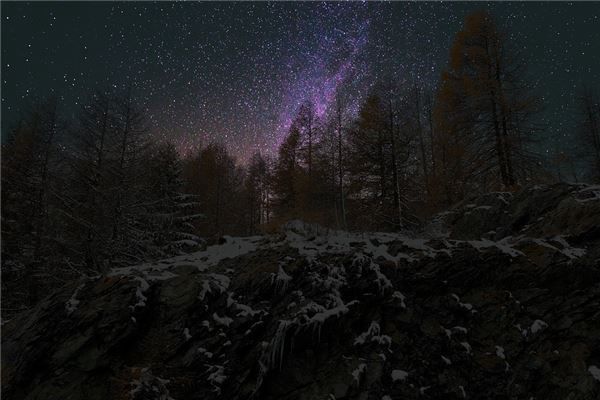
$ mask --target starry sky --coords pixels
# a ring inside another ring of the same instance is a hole
[[[339,91],[349,114],[356,112],[361,100],[377,80],[390,78],[408,85],[435,86],[447,61],[450,46],[466,15],[475,10],[487,8],[510,33],[511,42],[527,55],[528,76],[536,91],[545,100],[542,121],[547,128],[542,134],[540,151],[551,152],[569,145],[572,140],[575,121],[572,112],[575,97],[583,82],[598,88],[600,59],[600,3],[522,2],[462,3],[344,2],[1,2],[2,137],[33,99],[56,94],[67,118],[72,118],[94,89],[111,88],[120,91],[129,86],[149,117],[152,134],[157,140],[170,139],[183,154],[201,143],[216,141],[224,144],[243,163],[255,151],[274,155],[301,103],[310,100],[321,117],[330,110]]]

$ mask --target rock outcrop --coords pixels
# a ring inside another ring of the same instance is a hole
[[[230,238],[203,251],[150,264],[112,270],[109,275],[71,284],[45,298],[37,307],[9,321],[2,328],[2,393],[5,399],[378,399],[600,399],[600,187],[559,185],[529,189],[515,194],[497,193],[470,200],[436,219],[438,233],[416,237],[389,233],[361,234],[329,231],[297,223],[289,224],[282,234],[262,237]]]

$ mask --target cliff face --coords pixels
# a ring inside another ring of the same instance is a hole
[[[110,274],[69,285],[47,297],[39,306],[5,324],[2,333],[2,392],[6,399],[374,399],[451,398],[492,399],[600,399],[600,187],[560,185],[528,189],[516,194],[494,193],[463,203],[432,221],[431,232],[420,239],[401,234],[332,232],[292,222],[281,235],[245,238],[227,238],[203,251],[151,264],[113,270]]]

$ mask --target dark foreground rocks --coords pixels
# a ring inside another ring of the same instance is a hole
[[[465,202],[437,220],[438,234],[419,239],[397,234],[354,234],[325,231],[298,223],[290,224],[282,235],[246,238],[225,238],[224,243],[201,252],[145,265],[111,271],[109,275],[72,284],[49,296],[36,307],[2,326],[2,394],[5,399],[366,399],[599,399],[600,391],[600,187],[559,185],[529,189],[517,194],[495,193]]]

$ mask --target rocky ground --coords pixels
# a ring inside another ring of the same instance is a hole
[[[494,193],[465,202],[435,219],[420,236],[383,233],[361,234],[329,231],[293,222],[279,235],[244,238],[227,238],[203,251],[151,264],[112,270],[111,274],[71,284],[50,295],[36,307],[2,326],[2,393],[5,399],[338,399],[599,399],[600,391],[600,188],[581,185],[559,185],[526,189],[516,194]]]

